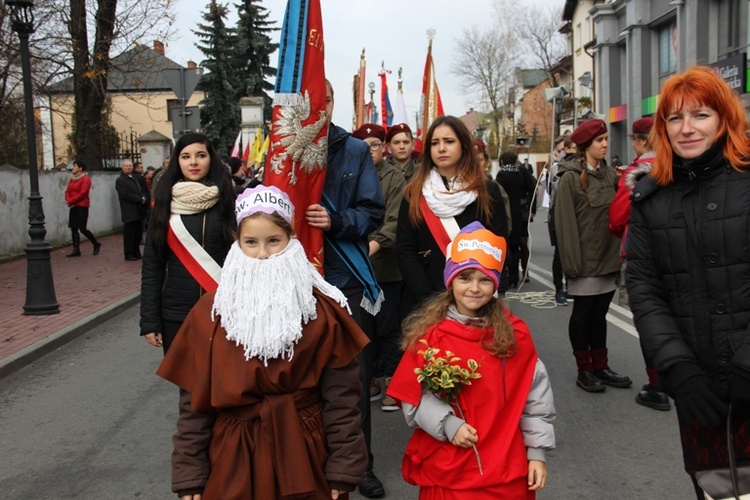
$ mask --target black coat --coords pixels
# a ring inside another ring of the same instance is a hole
[[[750,300],[750,171],[737,172],[724,159],[720,150],[706,161],[696,161],[691,171],[675,165],[675,181],[660,188],[650,176],[643,177],[635,187],[626,248],[628,262],[626,280],[630,304],[645,353],[662,374],[675,363],[686,361],[697,363],[707,374],[726,387],[734,367],[750,371]]]
[[[182,322],[192,307],[205,292],[190,274],[173,252],[167,248],[165,259],[159,258],[153,248],[153,224],[150,224],[144,248],[141,291],[141,335],[153,332],[162,332],[162,319],[169,321]],[[218,264],[222,266],[232,242],[226,239],[221,208],[218,202],[213,208],[197,214],[181,216],[186,229]]]
[[[402,273],[405,286],[404,303],[404,311],[410,311],[418,304],[438,292],[445,290],[443,275],[445,264],[445,249],[440,249],[431,234],[426,222],[422,221],[417,228],[413,227],[409,219],[409,201],[403,199],[399,210],[396,247],[399,266]],[[476,201],[468,205],[463,212],[455,217],[459,227],[462,228],[477,220],[494,233],[507,239],[508,229],[503,199],[498,184],[488,179],[486,183],[491,200],[491,220],[487,221],[481,215]]]
[[[496,180],[505,190],[508,195],[511,209],[512,227],[511,234],[515,242],[519,238],[528,236],[528,218],[531,205],[531,201],[535,192],[536,182],[533,176],[525,166],[519,163],[507,166],[501,166],[499,172],[497,173]]]
[[[121,173],[116,180],[116,190],[119,199],[121,210],[121,219],[123,223],[131,222],[143,219],[145,216],[147,205],[143,202],[143,198],[148,198],[148,193],[143,191],[137,179],[133,176],[129,176]]]

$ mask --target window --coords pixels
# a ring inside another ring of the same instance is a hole
[[[659,52],[658,56],[659,64],[659,82],[660,86],[667,78],[675,72],[676,64],[676,52],[675,48],[676,40],[676,22],[671,22],[659,28],[658,33],[658,48]]]
[[[725,27],[719,30],[719,57],[736,55],[741,48],[745,45],[743,33],[746,31],[747,9],[747,0],[724,0],[719,3],[719,26]]]
[[[581,49],[582,45],[582,32],[581,25],[579,22],[576,26],[576,31],[575,35],[576,39],[576,50]]]
[[[585,20],[585,39],[586,37],[585,43],[588,43],[592,38],[591,19],[589,15]]]

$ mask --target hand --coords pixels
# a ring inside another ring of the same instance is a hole
[[[160,347],[163,345],[162,334],[157,332],[151,332],[144,336],[148,343],[155,347]]]
[[[676,364],[669,368],[665,374],[668,387],[672,388],[673,396],[680,421],[689,426],[697,423],[702,426],[721,426],[728,413],[728,405],[724,397],[724,392],[721,387],[707,376],[703,370],[693,363],[685,361]]]
[[[146,203],[146,199],[147,198],[143,197],[142,198],[141,204],[145,204]]]
[[[337,500],[342,492],[341,491],[336,489],[332,489],[331,492],[331,496],[332,500]]]
[[[477,431],[471,426],[467,423],[463,423],[459,428],[453,438],[451,442],[454,446],[465,448],[469,448],[478,441]]]
[[[318,204],[309,205],[305,214],[306,220],[311,227],[317,228],[326,231],[330,228],[331,223],[330,216],[325,208]]]
[[[372,256],[380,250],[381,246],[377,241],[373,240],[369,242],[369,247],[368,256],[370,257]]]
[[[529,490],[538,490],[544,488],[546,484],[547,471],[545,462],[534,460],[530,460],[528,464],[528,480]]]
[[[202,496],[201,494],[193,494],[191,495],[185,495],[181,497],[181,500],[201,500]]]

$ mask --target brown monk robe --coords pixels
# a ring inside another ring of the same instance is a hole
[[[219,318],[212,322],[211,313],[215,292],[207,293],[192,309],[156,374],[183,388],[178,429],[190,438],[174,442],[172,489],[180,495],[203,492],[203,500],[255,499],[266,500],[289,498],[331,499],[331,488],[349,492],[364,479],[367,457],[357,404],[361,392],[356,355],[369,340],[344,308],[315,289],[317,318],[304,325],[302,337],[295,346],[292,360],[270,359],[267,367],[258,359],[245,360],[243,346],[228,340]],[[188,404],[196,414],[185,410]]]

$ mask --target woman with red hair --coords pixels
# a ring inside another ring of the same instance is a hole
[[[632,310],[644,352],[662,376],[663,384],[677,407],[685,468],[692,478],[698,499],[705,498],[695,479],[695,472],[728,465],[726,417],[732,402],[736,460],[750,460],[750,171],[750,143],[745,110],[738,95],[709,67],[695,67],[668,79],[663,86],[651,136],[657,154],[652,171],[635,185],[626,252],[628,261],[626,282]]]

